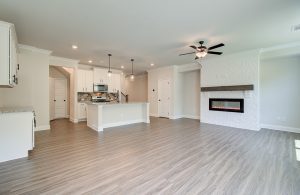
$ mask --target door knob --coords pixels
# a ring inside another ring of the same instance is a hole
[[[64,101],[66,101],[65,99]]]
[[[157,101],[162,101],[160,99]]]
[[[55,99],[54,102],[56,101]]]

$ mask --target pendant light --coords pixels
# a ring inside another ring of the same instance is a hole
[[[131,59],[132,67],[132,72],[130,76],[130,79],[133,80],[134,80],[133,67],[133,63],[134,59]]]
[[[108,73],[108,77],[111,77],[112,73],[111,69],[109,68],[111,68],[110,65],[110,58],[112,55],[113,54],[108,54],[109,58],[109,66]]]

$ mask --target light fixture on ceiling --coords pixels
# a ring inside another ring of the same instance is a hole
[[[134,80],[133,67],[133,63],[134,59],[131,59],[132,67],[132,71],[130,77],[131,80]]]
[[[207,55],[207,51],[199,51],[201,52],[197,52],[196,55],[198,58],[202,58],[206,56]]]
[[[90,60],[87,62],[91,63],[94,61]]]
[[[108,54],[109,58],[109,66],[108,73],[108,77],[111,77],[112,73],[111,69],[110,68],[110,58],[112,55],[113,54]]]
[[[150,66],[154,66],[154,63],[151,63]]]
[[[78,46],[76,45],[72,45],[72,49],[76,50],[77,48],[78,50]]]
[[[121,69],[124,69],[124,66],[122,64]]]

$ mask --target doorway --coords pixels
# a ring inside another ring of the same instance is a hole
[[[170,97],[171,91],[170,80],[159,80],[158,83],[158,116],[161,117],[169,118],[170,116]]]
[[[50,120],[52,120],[62,118],[68,118],[69,116],[69,110],[70,106],[69,105],[70,85],[69,80],[69,76],[67,72],[63,71],[61,67],[50,66],[49,75],[49,92],[50,98],[49,96],[50,116]]]

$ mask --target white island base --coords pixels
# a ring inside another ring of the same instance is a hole
[[[106,128],[137,123],[150,123],[149,114],[149,103],[140,102],[142,103],[121,103],[109,104],[93,103],[87,104],[87,126],[97,131],[103,131],[104,128]]]

